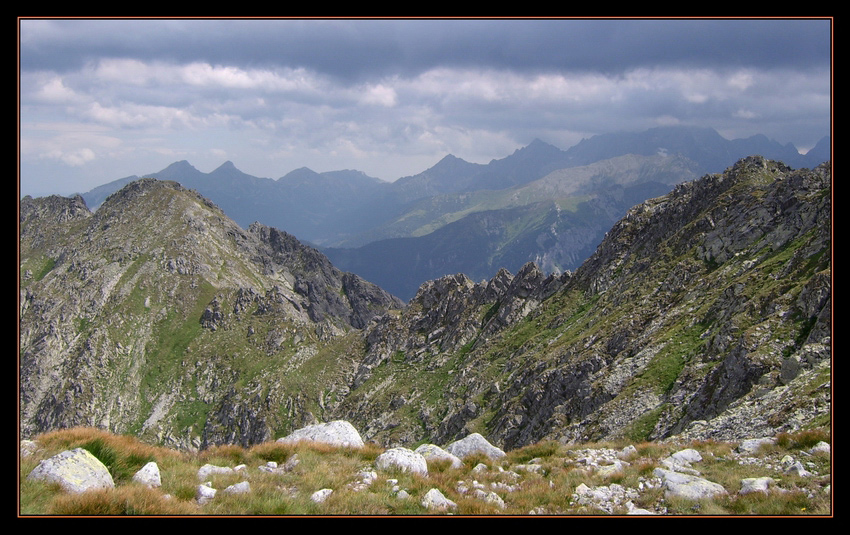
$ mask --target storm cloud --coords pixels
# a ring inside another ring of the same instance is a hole
[[[823,19],[735,20],[342,20],[150,20],[20,19],[20,60],[21,194],[80,192],[123,176],[153,172],[183,158],[207,173],[228,159],[247,173],[274,179],[304,165],[319,172],[353,167],[388,181],[422,171],[449,153],[476,163],[503,157],[537,137],[564,149],[591,135],[622,130],[640,130],[664,124],[689,124],[712,127],[729,139],[762,134],[805,151],[829,132],[831,115],[831,21]]]

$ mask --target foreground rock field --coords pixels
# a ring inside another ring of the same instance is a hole
[[[265,515],[374,516],[397,515],[513,516],[638,515],[805,515],[832,516],[830,438],[823,430],[734,442],[698,442],[561,444],[547,441],[504,453],[477,433],[445,446],[422,444],[414,450],[400,447],[385,449],[371,442],[363,443],[355,429],[346,422],[334,422],[300,430],[291,436],[251,447],[221,446],[198,452],[180,452],[143,444],[136,439],[83,428],[51,432],[21,443],[20,515]]]

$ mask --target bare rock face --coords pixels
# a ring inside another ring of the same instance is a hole
[[[587,292],[597,312],[587,324],[591,333],[560,349],[552,366],[531,367],[515,382],[529,385],[521,399],[502,396],[503,406],[496,433],[512,446],[545,437],[578,440],[629,435],[657,439],[687,431],[693,421],[714,422],[700,428],[699,437],[731,438],[737,433],[778,430],[792,421],[779,415],[792,410],[787,401],[755,410],[758,399],[781,392],[780,371],[790,357],[810,353],[811,343],[829,343],[830,320],[825,317],[830,307],[826,280],[830,275],[830,170],[827,164],[814,170],[791,170],[782,164],[749,157],[723,173],[679,186],[670,194],[637,206],[614,227],[593,257],[576,272],[569,286]],[[571,422],[554,433],[550,421]],[[826,361],[811,359],[810,370]],[[821,412],[829,402],[828,397],[819,401]],[[774,336],[783,331],[791,336]]]
[[[366,331],[368,350],[356,375],[354,386],[358,386],[371,375],[371,370],[401,351],[407,360],[421,360],[423,355],[459,350],[466,345],[496,334],[527,314],[562,286],[571,274],[545,276],[534,263],[527,263],[515,277],[503,268],[489,281],[475,283],[463,274],[450,275],[424,283],[406,308],[403,317],[383,317]]]
[[[342,318],[352,327],[359,329],[365,326],[383,311],[393,308],[403,308],[404,303],[376,286],[355,275],[340,271],[319,251],[301,244],[295,237],[277,229],[254,223],[248,229],[249,234],[257,238],[259,245],[255,258],[263,265],[265,272],[269,274],[285,271],[291,274],[293,288],[303,303],[305,309],[313,321],[320,322],[328,318]]]

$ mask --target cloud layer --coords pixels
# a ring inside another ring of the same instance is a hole
[[[127,175],[156,171],[180,158],[207,172],[229,159],[247,173],[275,179],[302,165],[320,172],[351,167],[387,180],[422,171],[449,152],[470,161],[484,162],[507,155],[537,137],[566,149],[585,137],[618,130],[640,130],[664,124],[693,124],[712,127],[730,139],[759,133],[806,150],[830,131],[831,27],[829,20],[28,20],[20,20],[21,154],[21,194],[72,193]]]

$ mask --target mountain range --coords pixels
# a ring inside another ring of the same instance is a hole
[[[92,212],[83,197],[22,198],[20,218],[20,427],[23,438],[59,427],[92,426],[187,450],[222,444],[257,444],[318,421],[349,420],[366,439],[389,445],[441,444],[478,432],[505,450],[544,440],[575,442],[624,438],[634,441],[669,439],[730,440],[831,426],[832,173],[829,162],[801,170],[761,157],[745,157],[724,170],[671,186],[671,190],[626,210],[577,270],[550,274],[531,261],[514,271],[502,268],[482,282],[459,273],[424,281],[407,304],[353,273],[338,269],[325,255],[282,230],[259,222],[242,227],[212,200],[172,180],[130,180]]]
[[[692,180],[704,174],[717,172],[752,153],[786,162],[793,167],[813,167],[829,159],[829,137],[803,156],[791,145],[781,145],[761,135],[730,141],[709,128],[665,127],[638,133],[619,133],[596,136],[563,151],[538,139],[504,158],[477,165],[449,155],[424,172],[388,183],[353,170],[318,173],[303,167],[274,180],[247,175],[228,161],[210,173],[202,173],[183,160],[146,176],[177,182],[211,199],[244,229],[255,221],[283,230],[320,249],[338,268],[356,273],[405,300],[411,299],[422,282],[462,271],[476,280],[489,279],[502,267],[515,271],[528,261],[535,261],[547,272],[557,273],[576,269],[592,252],[610,226],[635,204],[668,192],[676,184]],[[113,192],[140,177],[131,176],[108,183],[81,195],[88,206],[95,210]]]

